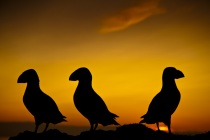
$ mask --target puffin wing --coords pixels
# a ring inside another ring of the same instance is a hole
[[[151,123],[153,123],[162,118],[164,118],[161,116],[165,116],[168,108],[167,105],[168,105],[168,101],[166,99],[168,98],[161,92],[157,94],[152,100],[149,106],[147,113],[140,118],[144,118],[146,122]]]
[[[101,97],[96,93],[95,92],[95,91],[90,92],[92,93],[85,94],[86,98],[83,102],[84,103],[83,107],[80,108],[84,108],[83,111],[80,112],[89,118],[91,118],[98,119],[100,117],[104,116],[107,112],[109,112],[107,107],[105,103]]]
[[[63,118],[67,118],[66,117],[62,115],[57,106],[55,102],[51,97],[46,94],[42,92],[42,94],[40,94],[40,99],[38,101],[38,106],[37,111],[39,112],[39,116],[46,122],[54,123],[55,124],[66,120]]]
[[[80,101],[76,101],[76,98],[74,98],[77,105],[76,106],[80,113],[84,116],[90,121],[96,123],[102,123],[102,124],[108,119],[106,118],[112,119],[118,116],[110,112],[109,111],[105,103],[101,97],[93,90],[87,93],[83,94],[77,93],[79,94],[76,94],[80,96],[78,100],[80,99]]]
[[[98,94],[94,92],[96,94],[93,94],[93,98],[95,101],[97,105],[98,106],[93,107],[94,111],[98,112],[97,113],[96,115],[98,122],[105,126],[111,124],[119,125],[115,120],[116,117],[118,117],[116,114],[112,113],[109,111],[107,106],[103,100]]]

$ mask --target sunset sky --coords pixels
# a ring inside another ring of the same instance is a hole
[[[79,67],[86,67],[91,71],[93,78],[92,84],[94,89],[103,99],[107,105],[110,111],[118,115],[117,121],[121,124],[137,123],[141,120],[140,117],[146,113],[149,104],[153,97],[160,91],[162,84],[162,72],[165,67],[172,66],[180,70],[185,74],[184,78],[176,80],[177,86],[181,93],[181,100],[179,105],[172,117],[172,131],[210,131],[210,125],[210,13],[210,1],[206,0],[49,0],[1,0],[0,5],[0,60],[1,64],[0,79],[0,122],[23,122],[34,121],[33,116],[28,112],[23,103],[22,98],[27,84],[17,84],[17,77],[24,71],[31,68],[35,69],[39,76],[41,89],[54,99],[63,115],[67,117],[68,122],[61,123],[64,125],[85,126],[89,126],[88,120],[81,115],[76,109],[73,102],[73,95],[78,82],[68,80],[71,73]]]

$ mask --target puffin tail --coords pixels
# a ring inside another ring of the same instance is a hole
[[[146,121],[144,119],[140,121],[139,124],[142,123],[146,123]]]
[[[140,123],[146,123],[145,119],[144,119],[139,122]],[[141,118],[145,118],[146,114],[140,117]]]
[[[101,124],[104,126],[110,125],[114,124],[112,125],[121,125],[115,120],[118,116],[119,118],[119,116],[113,113],[110,113],[107,117],[107,118],[103,120]]]
[[[63,121],[67,122],[66,118],[67,117],[63,116],[62,121]]]

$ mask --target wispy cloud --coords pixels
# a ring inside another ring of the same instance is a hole
[[[161,1],[162,0],[144,0],[146,1],[137,5],[133,6],[121,11],[115,15],[111,16],[104,20],[102,26],[100,30],[100,32],[105,33],[113,32],[125,29],[133,25],[141,22],[152,16],[164,13],[165,11],[165,9],[164,9],[159,6]]]

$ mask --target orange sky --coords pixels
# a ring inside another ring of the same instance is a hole
[[[210,57],[210,42],[209,38],[210,34],[210,5],[208,1],[204,0],[126,0],[106,1],[92,0],[91,2],[84,0],[79,2],[75,0],[62,0],[64,1],[53,0],[49,2],[40,0],[34,1],[21,0],[19,1],[9,1],[3,0],[0,10],[1,19],[0,26],[0,60],[1,64],[0,83],[0,122],[11,121],[34,121],[32,115],[28,112],[23,104],[22,99],[26,84],[17,84],[17,79],[20,74],[27,69],[32,68],[36,70],[39,76],[41,89],[54,99],[63,115],[67,117],[68,122],[62,124],[73,125],[89,125],[88,121],[75,108],[73,102],[73,94],[78,82],[68,81],[69,76],[75,69],[85,66],[92,72],[93,80],[93,87],[98,94],[104,99],[110,111],[120,116],[117,120],[120,124],[137,123],[140,121],[140,117],[145,113],[152,98],[160,91],[162,82],[161,79],[163,69],[168,66],[173,66],[185,73],[185,77],[176,81],[181,94],[181,101],[176,111],[172,117],[172,129],[175,131],[205,131],[210,130],[210,79],[210,67],[209,63]]]

